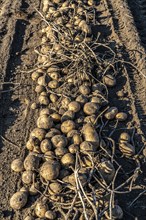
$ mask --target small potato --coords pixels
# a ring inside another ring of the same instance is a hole
[[[127,132],[123,132],[123,134],[122,132],[119,139],[120,143],[125,142],[130,142],[130,138],[131,139],[129,134]]]
[[[45,217],[50,220],[55,220],[56,218],[56,213],[53,211],[48,210],[45,214]]]
[[[55,128],[51,128],[49,132],[47,133],[45,137],[47,138],[51,138],[56,135],[61,135],[61,134],[60,130],[59,130]]]
[[[122,112],[120,112],[116,114],[116,119],[119,121],[125,121],[127,118],[128,117],[126,113]]]
[[[90,90],[89,86],[82,84],[79,88],[79,92],[83,95],[89,95],[91,91]]]
[[[122,153],[125,157],[131,157],[135,155],[135,147],[129,143],[128,142],[124,142],[119,144],[119,148]]]
[[[79,146],[77,144],[73,144],[69,146],[68,149],[71,154],[74,154],[78,152],[79,150]]]
[[[45,218],[45,214],[48,210],[48,204],[47,206],[46,202],[40,201],[38,202],[37,203],[35,207],[35,215],[40,218]]]
[[[80,181],[83,187],[84,186],[87,184],[87,177],[84,173],[80,173],[78,174],[79,176]],[[70,175],[69,175],[68,179],[68,183],[72,185],[72,186],[76,186],[75,174],[74,173]]]
[[[85,126],[84,124],[82,131],[83,129],[83,136],[85,141],[94,142],[98,145],[97,146],[99,145],[99,138],[98,134],[95,129],[91,124],[86,124]]]
[[[94,124],[96,120],[97,117],[94,115],[89,115],[91,116],[87,116],[84,118],[84,122]]]
[[[67,109],[69,104],[71,101],[72,100],[68,97],[64,97],[61,102],[62,106],[62,108]]]
[[[49,116],[52,118],[53,122],[60,122],[61,120],[61,115],[57,113],[53,113]]]
[[[39,148],[40,142],[38,138],[34,137],[29,137],[29,139],[26,144],[26,148],[31,151],[33,151],[37,149],[39,150]]]
[[[42,86],[46,86],[48,82],[48,78],[44,75],[45,76],[40,76],[37,81],[38,85]]]
[[[18,191],[20,192],[17,192],[14,194],[13,195],[10,199],[10,205],[13,209],[18,210],[22,208],[26,205],[28,197],[27,193],[23,191]]]
[[[44,162],[40,169],[40,175],[46,180],[53,180],[57,178],[59,174],[60,169],[60,165],[59,162],[51,160],[47,160],[49,161]]]
[[[63,122],[69,120],[73,120],[75,116],[75,112],[74,112],[70,110],[67,111],[63,114],[61,118],[61,122]]]
[[[57,82],[60,78],[60,76],[59,72],[54,72],[56,71],[49,73],[49,75],[53,80],[57,80]]]
[[[50,115],[52,112],[52,110],[46,107],[46,108],[41,109],[39,113],[40,117],[42,115]]]
[[[100,105],[102,105],[102,101],[100,97],[94,96],[92,96],[91,101],[91,102],[96,103]]]
[[[44,114],[44,115],[39,116],[38,120],[37,118],[37,124],[38,128],[45,129],[49,129],[53,126],[53,122],[52,118],[47,115]]]
[[[33,182],[29,188],[29,194],[32,196],[34,196],[38,194],[40,190],[40,186],[38,182],[35,182],[34,184]]]
[[[39,158],[32,153],[29,153],[27,157],[25,158],[24,162],[24,166],[25,170],[32,170],[30,171],[37,170],[39,168],[39,164],[40,162]]]
[[[68,149],[64,147],[59,147],[55,149],[55,154],[57,157],[61,157],[67,153],[68,153]]]
[[[72,137],[76,134],[80,134],[81,133],[77,130],[71,130],[69,133],[68,131],[67,138],[71,139],[69,138],[74,138]]]
[[[105,112],[104,117],[109,120],[113,120],[118,112],[118,109],[116,107],[112,107],[110,108]]]
[[[72,140],[73,144],[77,144],[77,145],[81,144],[83,140],[80,134],[74,134]]]
[[[55,89],[59,87],[59,82],[56,80],[52,80],[48,83],[48,87],[52,89]]]
[[[89,152],[87,153],[92,153],[93,151],[93,153],[97,151],[98,146],[94,144],[92,143],[94,142],[85,141],[81,143],[80,146],[80,151],[82,151],[84,153]]]
[[[94,85],[93,83],[92,88],[93,93],[95,91],[102,92],[104,90],[105,86],[103,84],[97,83],[95,84]]]
[[[99,105],[97,103],[89,102],[85,104],[83,108],[84,113],[87,115],[92,115],[97,113],[99,109]]]
[[[55,148],[60,147],[66,147],[67,145],[67,140],[65,136],[63,135],[56,135],[54,136],[53,136],[51,140],[53,145]]]
[[[40,76],[42,76],[43,73],[39,72],[35,71],[37,72],[33,72],[31,76],[31,77],[33,81],[37,81]]]
[[[103,82],[109,87],[114,87],[116,85],[116,81],[115,77],[111,76],[113,75],[108,74],[103,77]]]
[[[80,105],[78,102],[74,101],[73,101],[69,103],[68,108],[69,110],[75,112],[75,113],[80,111],[81,106]]]
[[[44,153],[52,149],[52,144],[50,140],[46,138],[47,139],[44,139],[41,143],[40,148],[42,153]]]
[[[38,109],[39,106],[38,103],[35,102],[31,104],[30,108],[33,110]]]
[[[56,65],[52,65],[52,66],[48,68],[47,73],[59,72],[60,70],[58,66]]]
[[[83,105],[88,102],[88,98],[87,97],[83,95],[79,95],[76,99],[77,102],[81,104],[79,105]]]
[[[35,220],[33,216],[27,216],[23,219],[26,220]]]
[[[27,170],[23,172],[22,177],[22,182],[26,184],[31,184],[33,181],[33,177],[35,177],[35,176],[34,172],[30,170]]]
[[[13,160],[11,164],[11,169],[16,172],[22,172],[24,169],[24,167],[22,159],[18,158],[18,159]]]
[[[45,152],[44,157],[46,161],[54,160],[55,158],[55,156],[54,151],[50,151],[52,150]]]
[[[49,103],[49,98],[45,95],[39,95],[38,100],[39,104],[42,105],[46,105],[46,107]]]
[[[52,103],[54,103],[58,101],[58,96],[54,94],[50,94],[50,99]]]
[[[40,94],[40,93],[45,91],[45,87],[40,85],[37,85],[35,89],[35,92],[39,94]]]
[[[71,153],[68,153],[64,155],[61,159],[61,161],[62,165],[67,166],[74,166],[75,162],[75,158],[74,157]]]
[[[57,194],[61,193],[61,192],[63,188],[61,184],[62,183],[54,182],[49,184],[49,188],[52,192],[53,194]]]
[[[76,129],[75,128],[75,123],[71,120],[66,120],[68,121],[64,121],[61,125],[61,131],[65,134],[66,134],[72,130]]]
[[[112,179],[113,180],[115,173],[115,169],[113,165],[110,161],[104,161],[100,163],[99,166],[99,171],[101,175],[108,184],[111,183]]]
[[[35,128],[35,130],[34,128],[30,135],[30,138],[35,137],[38,139],[40,140],[38,141],[41,141],[45,138],[46,132],[44,129],[39,128]]]

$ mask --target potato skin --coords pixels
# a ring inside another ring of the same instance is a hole
[[[92,142],[96,142],[97,145],[99,145],[99,138],[98,134],[95,129],[91,124],[88,123],[84,125],[82,130],[84,139],[86,141]]]
[[[22,208],[26,205],[28,197],[26,192],[22,191],[18,191],[20,192],[17,192],[14,194],[13,195],[10,199],[10,205],[13,209],[18,210]]]
[[[41,167],[40,170],[40,175],[46,180],[53,180],[57,178],[59,174],[60,169],[60,165],[57,161],[51,160],[49,160],[45,162],[44,163]]]

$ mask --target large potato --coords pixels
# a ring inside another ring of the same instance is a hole
[[[96,142],[97,146],[99,145],[99,138],[98,134],[95,129],[91,124],[87,123],[88,124],[84,125],[82,130],[84,139],[86,141],[92,142]]]
[[[60,165],[59,162],[53,160],[49,160],[45,162],[44,162],[40,169],[40,175],[46,180],[53,180],[57,178],[59,174],[60,169]]]
[[[22,208],[26,205],[28,197],[27,193],[23,191],[18,191],[20,192],[17,192],[14,194],[13,195],[10,199],[10,205],[13,209],[18,210]]]

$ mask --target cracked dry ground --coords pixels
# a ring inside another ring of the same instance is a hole
[[[37,0],[15,0],[11,2],[10,0],[1,0],[0,3],[0,93],[0,185],[0,219],[12,220],[17,220],[24,219],[24,217],[29,210],[29,206],[34,202],[33,196],[27,205],[23,210],[14,212],[9,205],[9,200],[12,195],[22,187],[21,174],[13,172],[10,167],[11,163],[15,158],[20,157],[24,158],[27,154],[25,146],[31,131],[35,126],[36,119],[38,116],[38,110],[34,111],[29,107],[36,99],[36,95],[34,91],[35,86],[31,79],[31,73],[28,71],[35,67],[37,60],[37,54],[34,50],[40,43],[40,37],[38,33],[44,24],[44,22],[36,10],[41,10],[41,1]],[[113,128],[114,123],[108,127],[110,134],[118,143],[119,129],[128,129],[131,135],[133,135],[133,140],[139,154],[140,166],[140,171],[136,180],[133,184],[131,193],[126,194],[117,194],[118,201],[124,212],[124,219],[146,220],[145,192],[146,186],[146,170],[145,166],[146,160],[145,146],[146,124],[146,67],[145,62],[146,34],[146,24],[145,20],[146,12],[146,5],[144,1],[136,0],[129,0],[125,1],[121,0],[97,0],[97,6],[98,14],[96,24],[96,30],[99,34],[99,39],[101,43],[109,45],[118,57],[117,64],[120,73],[116,73],[117,87],[109,89],[109,94],[108,98],[111,106],[117,106],[120,111],[127,112],[129,116],[126,122],[118,124],[116,133]],[[120,157],[119,162],[124,169],[131,170],[130,163],[125,165],[124,158]],[[120,97],[116,95],[119,90],[124,90],[124,97]],[[131,206],[129,206],[140,193],[143,193]]]

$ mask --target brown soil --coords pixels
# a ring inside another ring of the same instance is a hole
[[[35,125],[37,113],[30,109],[30,105],[35,99],[35,94],[33,88],[33,84],[28,69],[34,68],[37,56],[33,49],[39,42],[38,32],[42,24],[40,17],[36,12],[35,8],[40,8],[39,1],[24,0],[20,1],[16,0],[12,1],[6,0],[0,2],[0,49],[0,81],[0,113],[1,117],[0,124],[0,134],[1,138],[0,143],[0,184],[1,188],[0,193],[0,219],[7,219],[19,220],[23,218],[29,210],[29,204],[23,211],[13,212],[9,205],[9,200],[12,194],[21,187],[21,176],[11,171],[10,166],[12,160],[19,156],[24,158],[26,151],[24,147],[30,132]],[[141,150],[145,144],[146,126],[146,90],[145,45],[144,33],[138,24],[144,25],[141,19],[132,6],[131,1],[115,0],[104,0],[99,2],[97,7],[99,12],[97,32],[100,32],[100,41],[104,43],[110,42],[112,48],[119,57],[119,73],[117,73],[117,88],[109,90],[109,99],[113,106],[117,106],[122,111],[127,111],[129,114],[129,119],[127,123],[121,123],[117,128],[116,133],[112,128],[108,134],[118,137],[118,129],[124,130],[130,128],[131,134],[134,133],[134,142],[137,147],[137,153]],[[135,219],[142,220],[146,219],[145,195],[142,195],[129,209],[128,206],[146,187],[146,177],[145,158],[141,153],[141,173],[138,178],[131,193],[124,195],[117,195],[118,200],[124,211],[124,219]],[[122,98],[116,97],[116,92],[123,89],[126,95]],[[123,167],[130,165],[125,163],[122,157],[120,163]],[[140,5],[140,1],[136,1],[140,8],[145,7]],[[34,198],[30,198],[30,203],[33,203]],[[135,22],[139,19],[139,24]]]

